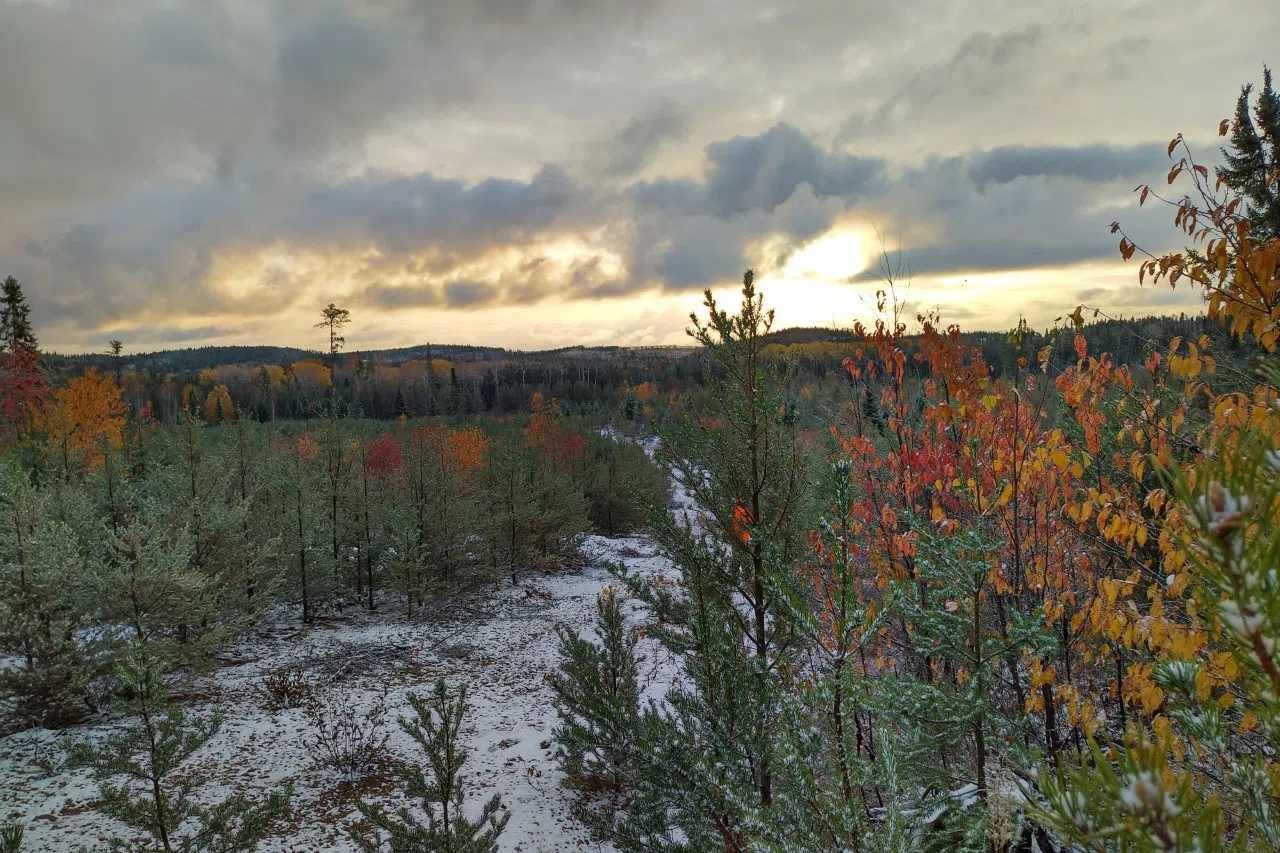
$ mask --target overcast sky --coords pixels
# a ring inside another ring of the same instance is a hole
[[[319,344],[311,324],[330,300],[352,310],[351,347],[458,341],[530,348],[577,343],[678,343],[702,288],[729,289],[753,265],[783,324],[847,324],[872,301],[877,231],[911,264],[909,302],[969,328],[1008,328],[1021,314],[1040,327],[1082,302],[1125,315],[1196,309],[1195,294],[1138,288],[1135,267],[1120,261],[1107,226],[1113,219],[1156,248],[1176,237],[1165,212],[1136,209],[1133,186],[1164,181],[1166,141],[1181,131],[1208,157],[1242,83],[1260,80],[1263,63],[1279,64],[1280,5],[1273,0],[1079,0],[894,0],[247,0],[0,2],[0,272],[23,282],[43,346],[64,351],[100,350],[116,336],[132,351],[213,343]]]

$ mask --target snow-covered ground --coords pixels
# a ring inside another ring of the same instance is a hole
[[[319,680],[337,677],[334,685],[363,709],[386,697],[388,749],[402,758],[416,760],[421,754],[394,721],[409,714],[405,691],[427,694],[440,676],[453,688],[466,683],[472,711],[464,722],[470,758],[465,769],[473,807],[498,792],[512,818],[498,845],[505,851],[612,850],[593,842],[569,811],[573,794],[562,786],[550,743],[556,718],[545,676],[556,667],[556,624],[587,630],[593,621],[595,596],[613,579],[605,565],[613,561],[650,576],[672,571],[647,536],[613,539],[591,536],[583,546],[584,568],[559,574],[526,573],[514,587],[509,580],[451,603],[445,611],[409,619],[388,613],[354,615],[303,630],[287,624],[268,629],[222,655],[228,662],[182,696],[182,706],[195,713],[221,708],[225,719],[221,731],[192,761],[209,780],[200,799],[217,799],[234,789],[251,794],[294,783],[292,815],[274,825],[258,850],[283,853],[356,850],[346,835],[360,797],[394,803],[398,798],[395,782],[380,778],[352,784],[313,764],[303,745],[310,727],[302,710],[267,711],[256,687],[266,673],[301,666]],[[62,851],[120,834],[123,829],[91,809],[97,788],[86,774],[58,768],[59,743],[103,736],[120,720],[107,719],[64,732],[23,733],[0,740],[0,820],[17,819],[27,826],[24,851]],[[642,670],[647,694],[660,695],[671,670],[658,647],[646,640]],[[690,512],[688,496],[677,485],[673,499],[676,513]]]

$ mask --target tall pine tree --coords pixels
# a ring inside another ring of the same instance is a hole
[[[741,311],[733,315],[720,308],[708,290],[705,303],[709,316],[705,325],[695,317],[691,333],[707,355],[707,407],[691,413],[663,436],[662,455],[701,509],[696,526],[679,522],[663,507],[653,508],[655,538],[681,574],[675,592],[633,576],[627,583],[657,618],[652,631],[681,663],[683,673],[666,697],[665,706],[646,711],[639,727],[635,789],[623,813],[600,815],[593,828],[622,850],[689,849],[747,850],[770,822],[780,778],[779,688],[789,677],[794,632],[782,603],[790,590],[799,543],[802,462],[780,392],[787,365],[768,359],[764,352],[773,317],[763,306],[749,270],[743,278]]]
[[[1227,186],[1241,194],[1245,198],[1254,236],[1263,240],[1280,236],[1280,152],[1280,94],[1273,89],[1271,70],[1264,67],[1262,88],[1258,95],[1252,116],[1250,112],[1251,83],[1244,86],[1237,101],[1235,116],[1231,124],[1230,148],[1222,151],[1226,165],[1217,169],[1219,176]]]
[[[33,352],[39,348],[29,318],[29,309],[20,284],[14,277],[8,276],[3,283],[0,298],[0,342],[6,350],[12,350],[19,346]]]

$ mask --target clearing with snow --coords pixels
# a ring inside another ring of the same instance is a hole
[[[356,851],[347,828],[360,817],[355,804],[361,798],[392,804],[403,803],[395,777],[388,772],[353,781],[315,763],[305,749],[312,727],[302,708],[268,711],[260,686],[264,675],[298,671],[346,702],[357,716],[383,706],[388,751],[405,760],[422,761],[422,755],[395,721],[409,714],[406,691],[427,695],[439,677],[453,690],[466,684],[470,709],[465,720],[468,802],[474,809],[497,792],[511,818],[498,843],[503,851],[613,850],[611,846],[594,842],[570,812],[574,793],[564,787],[554,757],[552,692],[544,678],[557,667],[557,624],[581,632],[593,625],[596,594],[614,581],[609,564],[652,577],[673,571],[647,535],[620,538],[588,537],[583,544],[581,568],[546,574],[528,572],[513,585],[510,578],[411,617],[359,611],[305,628],[283,624],[266,626],[221,656],[224,663],[177,698],[186,710],[198,714],[221,708],[223,728],[195,757],[192,765],[208,779],[200,799],[216,800],[235,789],[252,797],[293,783],[291,814],[274,824],[257,849],[266,853],[302,853]],[[88,724],[57,732],[38,730],[11,735],[0,742],[0,816],[26,824],[25,850],[69,850],[124,835],[122,827],[92,809],[98,788],[86,772],[65,770],[63,751],[73,741],[101,738],[120,728],[126,719],[107,715]],[[657,694],[672,674],[658,644],[642,642],[644,687]],[[671,506],[687,518],[692,510],[687,494],[676,484]]]

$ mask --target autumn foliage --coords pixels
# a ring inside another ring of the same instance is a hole
[[[206,397],[204,407],[204,415],[207,423],[213,425],[232,422],[235,418],[235,411],[226,385],[216,384]]]
[[[388,477],[398,471],[403,464],[404,458],[393,437],[390,433],[383,433],[374,438],[364,440],[365,450],[363,461],[365,469],[371,474],[380,478]]]
[[[661,849],[672,825],[699,850],[1280,850],[1280,659],[1280,584],[1274,575],[1280,545],[1280,238],[1267,225],[1280,211],[1280,148],[1211,177],[1179,136],[1170,143],[1168,183],[1189,182],[1189,194],[1168,200],[1142,185],[1137,202],[1166,201],[1187,250],[1150,256],[1121,232],[1120,255],[1140,260],[1138,283],[1194,286],[1206,296],[1208,318],[1196,335],[1144,340],[1140,356],[1121,358],[1091,344],[1081,305],[1042,338],[1021,325],[1008,336],[1017,360],[995,370],[981,348],[933,315],[917,316],[910,335],[891,281],[878,295],[878,318],[835,346],[846,353],[844,404],[812,454],[807,511],[789,490],[774,523],[747,496],[770,477],[793,484],[783,460],[804,445],[784,403],[791,351],[754,346],[763,313],[747,272],[740,313],[728,314],[707,294],[708,322],[691,330],[717,369],[704,398],[663,434],[663,452],[701,508],[696,528],[659,524],[655,533],[680,578],[629,581],[665,651],[681,663],[664,708],[635,709],[646,746],[608,769],[631,785],[621,814],[583,808],[583,819],[619,849]],[[566,644],[566,674],[591,656],[585,646]],[[1268,95],[1260,119],[1280,129],[1280,100]],[[801,517],[809,531],[801,549],[781,533]],[[602,635],[603,655],[631,654]],[[588,716],[584,706],[561,708],[562,719]]]
[[[1142,365],[1118,364],[1106,352],[1091,352],[1082,333],[1083,305],[1058,332],[1072,342],[1073,361],[1053,363],[1050,346],[1020,359],[1016,374],[996,380],[978,350],[963,347],[957,328],[940,329],[934,317],[918,317],[922,335],[911,365],[905,352],[906,325],[896,315],[855,331],[859,342],[846,364],[856,395],[874,400],[875,421],[853,406],[847,426],[831,430],[847,486],[826,527],[813,533],[807,572],[819,602],[820,646],[844,663],[856,648],[860,674],[913,679],[962,693],[991,648],[983,696],[992,709],[972,723],[968,746],[980,797],[989,792],[988,766],[1004,749],[991,743],[992,730],[1010,731],[1044,752],[1052,767],[1089,757],[1083,743],[1147,737],[1160,748],[1138,755],[1159,763],[1167,784],[1191,792],[1229,774],[1225,763],[1206,776],[1189,760],[1197,739],[1172,725],[1179,708],[1166,673],[1169,662],[1195,662],[1194,698],[1232,720],[1242,736],[1258,727],[1258,714],[1241,706],[1240,678],[1251,665],[1266,667],[1272,652],[1250,661],[1233,652],[1211,620],[1187,509],[1172,493],[1170,483],[1199,484],[1207,447],[1227,459],[1241,441],[1280,445],[1279,391],[1271,381],[1219,363],[1210,336],[1151,343]],[[1205,292],[1209,315],[1245,344],[1273,354],[1280,342],[1280,239],[1256,237],[1238,195],[1210,177],[1178,136],[1168,152],[1183,151],[1167,178],[1190,180],[1192,193],[1171,201],[1139,186],[1139,204],[1158,197],[1174,209],[1174,224],[1195,245],[1182,252],[1147,257],[1139,266],[1140,283],[1192,284]],[[983,572],[956,586],[923,569],[920,549],[926,537],[936,550],[939,536],[958,542],[981,530]],[[935,608],[971,621],[963,655],[920,648],[917,618]],[[1225,518],[1232,518],[1231,498],[1211,489],[1207,500]],[[1124,236],[1119,251],[1126,260],[1142,250]],[[860,566],[853,581],[839,571],[848,562]],[[1267,650],[1271,641],[1257,633],[1253,647]],[[1269,764],[1271,779],[1280,778],[1280,765]],[[851,633],[850,612],[861,621]]]
[[[91,369],[82,376],[72,379],[67,386],[54,390],[50,404],[37,420],[37,426],[46,436],[51,448],[60,456],[64,472],[69,472],[77,463],[91,466],[102,459],[104,454],[122,447],[126,410],[119,388],[113,378]]]
[[[23,346],[19,346],[0,353],[0,447],[10,444],[26,433],[40,414],[48,399],[50,391],[47,381],[39,366],[38,353]]]
[[[531,404],[532,414],[524,430],[524,442],[526,446],[545,455],[557,470],[566,470],[582,460],[586,451],[586,441],[582,435],[566,427],[558,414],[558,407],[554,400],[548,404],[540,394],[535,394]]]
[[[484,467],[491,443],[489,439],[479,427],[471,426],[464,428],[450,431],[445,439],[446,455],[463,475],[479,470]]]

